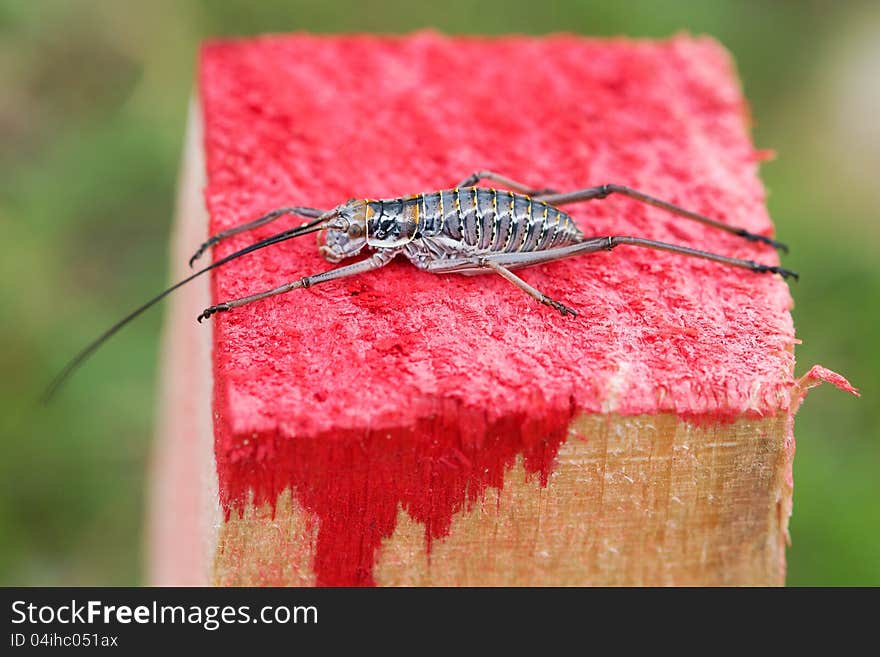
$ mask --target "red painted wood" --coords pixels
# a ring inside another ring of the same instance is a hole
[[[377,273],[285,295],[215,317],[215,430],[221,499],[228,512],[240,509],[252,489],[256,502],[271,501],[287,486],[320,523],[316,570],[319,584],[371,584],[374,549],[392,532],[399,505],[424,524],[428,540],[446,534],[453,513],[490,486],[500,486],[504,472],[521,453],[529,471],[545,478],[574,412],[670,413],[710,422],[788,410],[793,379],[793,334],[788,286],[780,279],[668,254],[624,248],[522,271],[524,279],[582,313],[575,321],[543,307],[498,277],[431,276],[401,261]],[[746,108],[727,53],[712,40],[680,37],[664,42],[595,41],[565,36],[547,38],[449,39],[425,32],[404,38],[287,36],[210,44],[202,52],[201,82],[208,175],[206,197],[215,232],[282,205],[299,204],[328,208],[353,197],[385,197],[451,186],[474,170],[488,168],[536,186],[565,190],[608,182],[625,184],[765,235],[772,232],[756,167],[763,154],[753,148],[745,124]],[[775,264],[774,251],[621,198],[569,208],[586,233],[641,235]],[[215,301],[238,297],[327,269],[310,237],[252,254],[214,273]],[[292,224],[283,221],[217,247],[215,258]]]

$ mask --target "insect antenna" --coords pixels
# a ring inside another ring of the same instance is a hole
[[[207,266],[169,287],[134,310],[114,324],[72,358],[48,385],[40,399],[43,404],[48,403],[67,379],[100,347],[110,338],[126,325],[174,291],[205,273],[249,253],[286,240],[321,230],[335,214],[331,211],[312,221],[264,239],[231,254]]]

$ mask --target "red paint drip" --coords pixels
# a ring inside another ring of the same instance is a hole
[[[495,276],[434,276],[397,262],[378,272],[270,299],[215,317],[214,336],[216,454],[222,503],[229,513],[239,511],[253,490],[256,502],[272,502],[287,488],[321,521],[315,570],[321,584],[370,584],[375,547],[392,532],[399,505],[425,525],[428,540],[446,535],[452,515],[501,481],[520,454],[528,471],[545,478],[573,413],[671,414],[714,421],[789,411],[794,363],[789,291],[783,280],[665,253],[623,247],[616,251],[529,268],[521,273],[531,284],[581,312],[577,320],[563,319]],[[756,168],[764,153],[755,150],[742,122],[747,110],[727,54],[713,40],[682,37],[662,42],[594,41],[569,36],[453,39],[424,32],[403,38],[283,36],[214,44],[202,51],[201,78],[211,231],[222,230],[285,204],[330,208],[352,197],[385,197],[449,187],[477,169],[490,169],[535,186],[567,190],[609,182],[625,184],[760,234],[773,234]],[[571,215],[588,235],[639,235],[774,264],[779,260],[771,249],[623,198],[570,206]],[[302,238],[254,253],[214,272],[214,300],[240,297],[327,269],[312,240]],[[302,220],[286,219],[217,245],[216,258]]]
[[[251,436],[244,445],[236,436],[218,434],[218,468],[222,475],[221,499],[225,509],[242,509],[253,490],[255,504],[274,503],[280,491],[291,485],[300,504],[320,522],[314,567],[318,586],[372,586],[374,556],[383,539],[392,536],[400,507],[425,527],[426,542],[448,535],[453,515],[482,497],[487,487],[501,488],[505,473],[521,455],[526,471],[540,477],[545,486],[552,462],[565,436],[571,413],[563,408],[547,417],[513,417],[487,425],[482,410],[457,407],[440,409],[433,419],[422,420],[414,427],[376,431],[344,431],[300,439],[287,439],[274,433]]]

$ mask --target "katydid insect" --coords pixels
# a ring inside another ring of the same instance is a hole
[[[557,206],[607,197],[615,193],[756,242],[763,243],[787,253],[787,247],[778,241],[696,213],[625,186],[608,184],[562,193],[549,189],[534,189],[490,171],[478,171],[452,189],[382,200],[354,199],[329,210],[301,207],[281,207],[259,218],[211,236],[190,259],[190,266],[209,248],[228,237],[266,225],[285,215],[299,215],[311,221],[258,241],[199,270],[164,291],[119,321],[84,349],[58,374],[45,395],[49,398],[66,378],[114,333],[176,289],[203,274],[251,252],[309,233],[325,231],[320,253],[333,264],[357,255],[366,248],[373,252],[369,257],[258,293],[208,307],[197,318],[199,322],[214,315],[282,293],[376,270],[402,254],[419,269],[438,274],[448,273],[473,274],[496,273],[542,303],[575,318],[577,311],[543,294],[514,273],[515,269],[615,248],[622,245],[659,250],[708,260],[758,273],[773,273],[797,279],[798,273],[783,268],[640,237],[614,235],[586,238],[571,218]],[[491,180],[513,191],[504,191],[476,186],[482,180]]]

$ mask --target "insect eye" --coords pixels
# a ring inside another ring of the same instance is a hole
[[[363,232],[363,227],[357,223],[352,223],[349,228],[348,233],[350,237],[355,238],[362,236]]]

